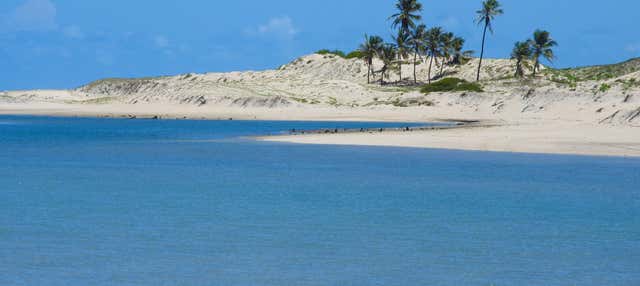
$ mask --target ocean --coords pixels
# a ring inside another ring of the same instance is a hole
[[[291,129],[360,128],[416,125],[398,123],[149,120],[91,119],[14,116],[0,116],[0,285],[227,285],[232,286],[281,285],[532,285],[640,285],[640,159],[604,157],[541,155],[402,148],[304,145],[255,141],[251,136],[283,133]]]

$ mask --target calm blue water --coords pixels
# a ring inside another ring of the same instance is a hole
[[[313,146],[259,142],[240,138],[245,135],[268,134],[295,128],[386,126],[379,123],[340,123],[205,121],[163,121],[0,117],[0,285],[425,285],[640,285],[640,159],[532,155],[368,147]]]

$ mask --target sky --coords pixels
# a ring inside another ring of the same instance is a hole
[[[135,0],[1,0],[0,8],[0,90],[74,88],[97,79],[111,77],[138,77],[179,74],[193,72],[220,72],[242,70],[259,70],[275,68],[300,56],[325,48],[348,51],[355,50],[366,34],[382,36],[388,40],[393,33],[388,18],[393,13],[395,0],[327,0],[320,1],[278,0],[213,1],[209,0]],[[607,2],[591,0],[501,0],[505,14],[496,19],[494,26],[495,33],[487,38],[486,57],[508,57],[515,41],[527,40],[536,28],[548,30],[559,45],[556,49],[557,58],[551,65],[558,68],[619,62],[640,55],[640,32],[637,12],[640,8],[640,0],[618,0]],[[442,1],[420,0],[424,7],[423,20],[428,27],[440,26],[467,39],[466,49],[479,51],[482,30],[473,20],[482,0],[454,0]]]

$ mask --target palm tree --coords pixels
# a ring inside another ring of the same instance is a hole
[[[380,81],[381,85],[384,85],[384,80],[385,76],[388,76],[387,71],[392,68],[392,66],[396,59],[396,47],[392,44],[382,44],[378,52],[378,57],[383,61],[383,66],[381,70],[381,77]]]
[[[365,35],[365,41],[360,46],[358,50],[362,53],[362,57],[366,63],[368,67],[367,74],[367,83],[370,83],[370,78],[372,71],[373,60],[376,56],[378,52],[381,48],[383,41],[382,37],[376,36],[371,36]]]
[[[465,41],[464,39],[460,37],[456,37],[451,41],[452,55],[451,64],[455,65],[459,65],[465,63],[472,56],[473,52],[474,51],[463,51]]]
[[[428,55],[431,56],[428,71],[428,82],[431,83],[431,71],[434,58],[438,57],[440,54],[441,43],[441,39],[443,32],[441,27],[430,28],[426,33],[425,42],[425,47]]]
[[[516,66],[515,77],[524,77],[524,71],[522,67],[523,63],[532,56],[532,52],[531,45],[530,41],[523,42],[516,42],[511,55],[511,59],[516,60]]]
[[[410,33],[410,29],[416,28],[415,22],[421,20],[422,17],[418,13],[422,11],[422,4],[415,0],[398,0],[396,6],[398,13],[392,15],[389,19],[393,19],[392,27],[395,28],[400,27],[399,32],[401,34],[406,34]]]
[[[475,80],[480,81],[480,73],[484,52],[485,43],[487,28],[493,34],[492,21],[498,16],[503,14],[500,3],[496,0],[484,0],[482,9],[477,11],[477,15],[476,22],[479,25],[484,24],[484,29],[483,34],[482,45],[479,64],[478,66],[477,79]]]
[[[531,41],[532,57],[535,60],[533,72],[534,77],[539,69],[540,61],[540,56],[542,56],[551,63],[555,57],[553,52],[552,47],[557,46],[557,42],[552,39],[548,31],[540,30],[536,30]]]
[[[439,76],[442,77],[443,73],[444,66],[446,61],[448,61],[452,53],[452,41],[453,41],[455,37],[453,33],[449,32],[445,33],[440,36],[440,50],[442,58],[442,63],[441,61]]]
[[[409,57],[409,54],[412,48],[411,45],[411,35],[408,33],[399,33],[398,37],[394,37],[396,47],[396,51],[398,59],[398,63],[399,73],[400,82],[402,82],[402,64],[405,59]]]
[[[417,78],[416,71],[417,59],[418,55],[424,52],[424,44],[426,33],[426,26],[423,24],[419,24],[416,28],[412,29],[410,37],[410,42],[412,46],[413,52],[414,53],[413,66],[414,84],[417,84]]]

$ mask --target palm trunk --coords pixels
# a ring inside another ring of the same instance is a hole
[[[370,78],[371,70],[371,66],[370,64],[366,65],[368,66],[367,75],[367,83],[370,84]]]
[[[488,27],[488,23],[485,22],[485,25],[483,35],[481,51],[481,53],[478,68],[476,81],[479,81],[480,79],[480,74],[483,57],[484,51],[485,42],[487,29]]]
[[[428,83],[431,84],[431,71],[433,60],[433,58],[435,57],[431,56],[430,61],[428,72]]]
[[[401,58],[398,65],[399,67],[399,83],[403,82],[402,81],[402,65]]]
[[[417,52],[415,52],[414,55],[413,68],[414,84],[417,84],[416,67],[417,61]]]
[[[518,59],[516,65],[515,77],[520,77],[522,76],[521,65],[521,61],[522,60]]]
[[[539,61],[536,57],[536,59],[533,71],[533,75],[535,78],[536,74],[536,73],[539,67]]]
[[[445,58],[443,58],[442,63],[440,69],[440,77],[444,76],[443,75],[443,71],[445,63]]]

